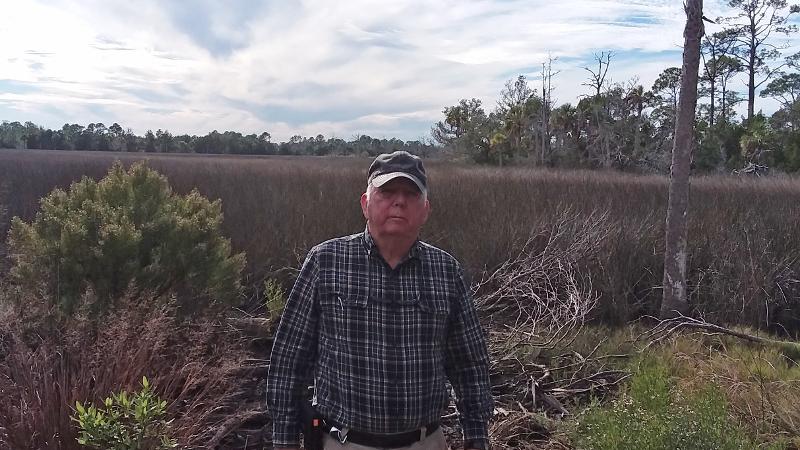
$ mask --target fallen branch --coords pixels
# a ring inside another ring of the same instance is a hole
[[[698,319],[678,313],[676,317],[661,320],[653,327],[637,336],[633,341],[648,341],[647,345],[642,349],[644,350],[655,344],[659,343],[678,332],[682,330],[699,330],[731,336],[751,342],[765,345],[774,346],[784,349],[800,352],[800,347],[797,343],[766,338],[738,331],[708,322],[703,319]],[[652,319],[656,319],[653,317],[646,317]]]

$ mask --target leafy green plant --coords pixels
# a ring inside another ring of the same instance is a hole
[[[573,436],[578,449],[595,450],[639,450],[643,449],[660,450],[701,450],[708,449],[731,450],[744,450],[756,448],[756,444],[748,437],[743,428],[733,421],[729,415],[727,401],[718,387],[712,384],[705,385],[696,390],[689,391],[680,389],[672,383],[667,366],[653,359],[645,359],[632,379],[627,391],[619,399],[609,406],[594,403],[579,421]],[[777,443],[770,448],[783,448]]]
[[[10,254],[14,264],[11,272],[18,282],[31,286],[46,279],[55,302],[67,313],[73,311],[88,287],[94,292],[96,300],[92,310],[101,310],[133,284],[139,289],[152,290],[158,294],[181,288],[189,288],[194,294],[207,295],[213,300],[234,300],[239,290],[239,277],[245,263],[244,254],[231,255],[230,241],[221,235],[222,216],[220,200],[211,202],[194,190],[185,196],[173,193],[166,178],[142,163],[133,164],[128,171],[117,161],[105,177],[98,182],[86,177],[71,185],[68,193],[58,188],[42,199],[40,210],[30,225],[15,216],[9,236]]]
[[[143,377],[141,390],[130,395],[124,390],[105,399],[99,407],[76,402],[75,414],[71,419],[77,423],[79,430],[78,443],[98,449],[109,450],[163,450],[177,448],[177,442],[169,437],[169,426],[171,421],[165,419],[166,411],[166,403],[153,393],[147,378]]]
[[[285,292],[282,286],[275,280],[270,278],[264,281],[264,297],[268,315],[271,323],[277,320],[281,315],[285,306]]]

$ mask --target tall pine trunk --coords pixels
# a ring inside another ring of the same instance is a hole
[[[754,116],[755,83],[756,60],[755,59],[755,49],[751,49],[750,54],[748,68],[748,102],[747,123],[750,124]]]
[[[686,271],[687,253],[688,211],[690,186],[689,179],[694,141],[694,131],[700,51],[700,41],[704,33],[702,19],[703,0],[687,0],[685,7],[687,19],[684,35],[683,65],[675,135],[673,147],[668,207],[666,221],[666,236],[665,257],[661,314],[662,318],[674,316],[678,313],[684,313],[688,310]]]

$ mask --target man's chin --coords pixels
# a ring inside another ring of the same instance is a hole
[[[403,224],[397,223],[396,226],[389,224],[382,229],[380,234],[386,237],[399,238],[415,238],[419,234],[419,230],[414,230],[406,224],[404,222]]]

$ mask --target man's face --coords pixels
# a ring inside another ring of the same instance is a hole
[[[411,180],[403,177],[397,177],[378,188],[374,188],[368,200],[366,193],[362,195],[361,200],[362,211],[369,224],[370,233],[378,237],[400,237],[416,239],[422,226],[427,220],[430,209],[429,203]]]

